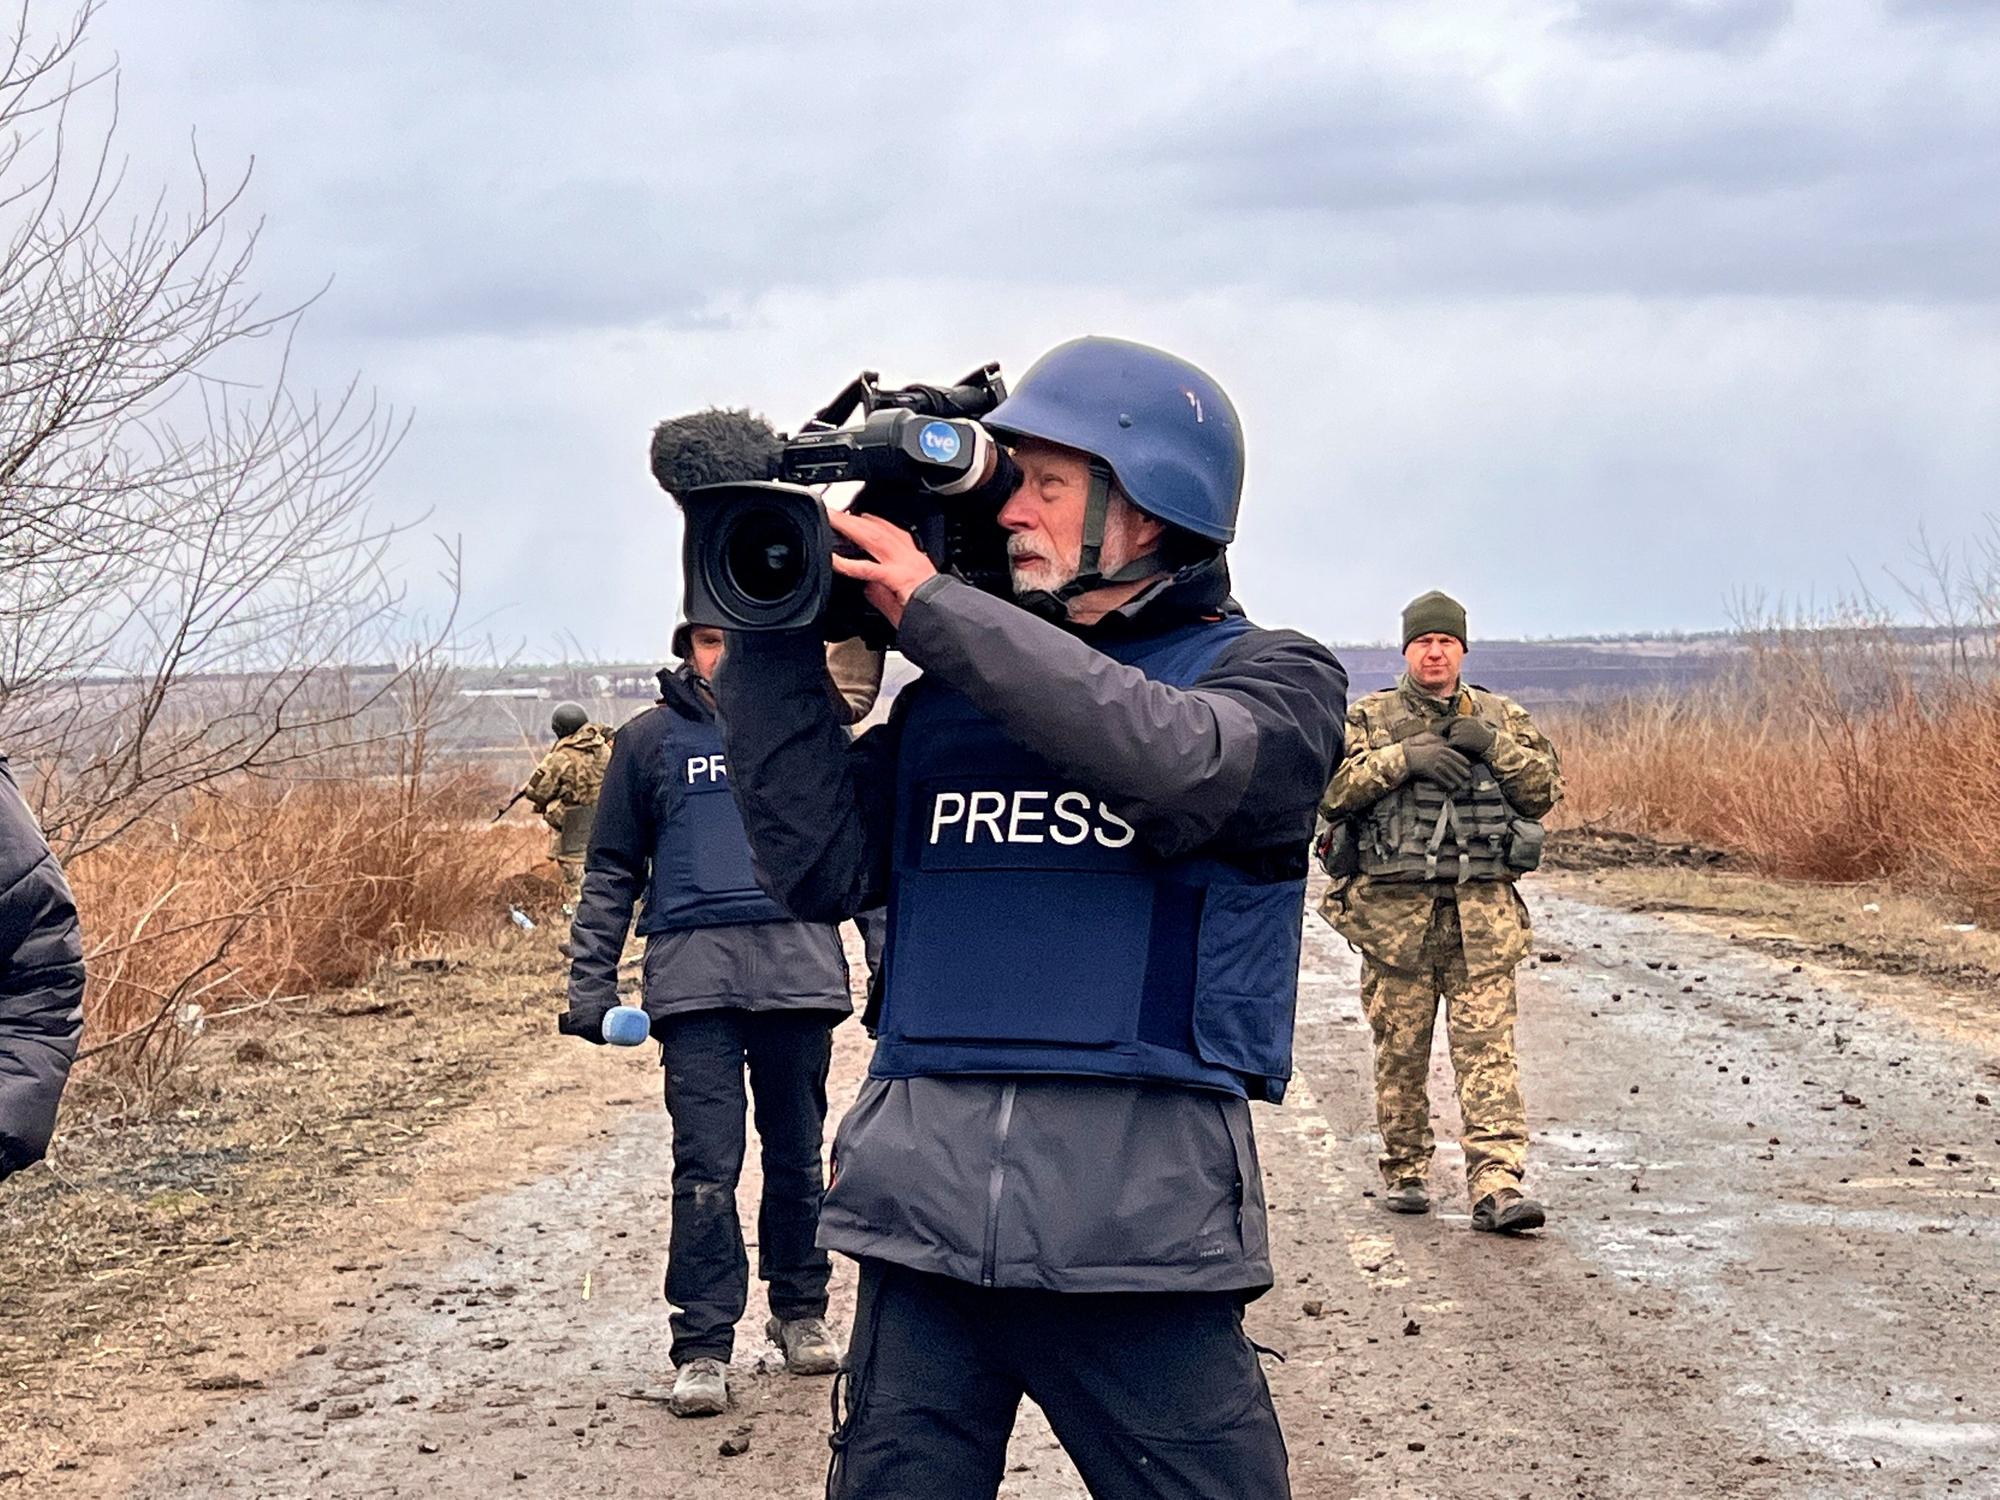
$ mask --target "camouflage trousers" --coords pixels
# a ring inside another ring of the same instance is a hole
[[[574,916],[581,896],[585,860],[581,857],[560,857],[555,860],[559,868],[563,905],[564,916]]]
[[[1474,978],[1467,973],[1456,902],[1437,902],[1425,935],[1419,972],[1400,972],[1365,961],[1360,998],[1374,1034],[1376,1103],[1383,1145],[1380,1167],[1386,1184],[1427,1176],[1435,1147],[1427,1088],[1438,1000],[1443,997],[1448,1043],[1464,1125],[1462,1140],[1471,1201],[1503,1187],[1517,1186],[1525,1171],[1527,1132],[1515,1051],[1516,991],[1512,968]]]

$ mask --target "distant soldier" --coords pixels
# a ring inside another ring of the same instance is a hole
[[[1557,752],[1518,703],[1460,680],[1468,640],[1465,608],[1443,593],[1428,592],[1410,603],[1401,616],[1406,671],[1395,687],[1365,696],[1347,712],[1345,755],[1322,798],[1322,862],[1335,881],[1320,912],[1364,957],[1361,998],[1375,1038],[1375,1081],[1388,1209],[1419,1214],[1431,1208],[1428,1175],[1434,1148],[1427,1084],[1436,1009],[1441,996],[1464,1124],[1463,1144],[1474,1230],[1521,1234],[1545,1223],[1544,1208],[1521,1192],[1528,1140],[1515,1051],[1515,967],[1531,946],[1530,920],[1514,881],[1540,862],[1543,817],[1561,796]]]
[[[574,915],[581,890],[584,864],[599,795],[611,754],[611,736],[608,727],[590,722],[585,710],[574,702],[558,704],[551,717],[551,729],[558,739],[523,786],[522,795],[538,810],[554,832],[550,856],[559,864],[565,916]]]

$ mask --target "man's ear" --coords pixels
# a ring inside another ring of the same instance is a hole
[[[1154,549],[1163,536],[1167,528],[1166,523],[1141,509],[1119,490],[1115,496],[1129,511],[1131,516],[1130,533],[1133,556],[1142,556]]]

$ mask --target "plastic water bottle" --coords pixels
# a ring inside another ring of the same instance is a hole
[[[650,1037],[650,1021],[645,1011],[637,1006],[619,1005],[606,1011],[601,1024],[601,1035],[608,1044],[620,1046],[638,1046]]]

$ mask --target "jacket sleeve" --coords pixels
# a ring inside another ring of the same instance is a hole
[[[887,653],[870,647],[864,640],[856,638],[830,643],[825,648],[828,675],[838,700],[837,707],[848,724],[858,723],[870,713],[880,693]]]
[[[541,811],[549,827],[561,832],[568,811],[591,802],[588,787],[594,769],[589,750],[582,745],[566,742],[553,750],[543,764],[550,771],[542,786],[545,801]]]
[[[1524,709],[1510,699],[1502,699],[1505,726],[1484,758],[1513,805],[1523,816],[1540,819],[1554,807],[1562,795],[1560,764],[1555,748]]]
[[[894,814],[894,765],[905,700],[899,700],[888,721],[852,741],[828,688],[827,662],[821,641],[808,632],[731,633],[715,686],[733,793],[739,803],[760,875],[776,900],[801,921],[836,922],[879,904],[885,898]]]
[[[1372,747],[1370,730],[1363,705],[1357,704],[1347,712],[1344,755],[1324,791],[1318,811],[1329,821],[1356,815],[1404,783],[1410,775],[1404,748],[1400,743],[1378,748]]]
[[[42,1159],[53,1132],[58,1103],[81,1038],[84,973],[80,931],[72,895],[60,868],[0,758],[0,1178]]]
[[[540,812],[556,794],[562,756],[559,749],[552,749],[541,758],[523,786],[524,798]]]
[[[615,737],[593,824],[579,901],[569,937],[572,951],[568,992],[570,1010],[579,1014],[606,1009],[618,1002],[617,973],[634,912],[647,883],[656,833],[657,753],[662,726],[653,721],[658,711],[631,723]]]
[[[1291,631],[1260,631],[1231,646],[1191,689],[1159,683],[1028,612],[956,580],[942,577],[920,585],[907,606],[897,643],[914,662],[959,690],[1022,744],[1099,795],[1162,857],[1174,857],[1218,838],[1250,846],[1310,837],[1311,810],[1337,755],[1346,691],[1345,671],[1323,646]]]

